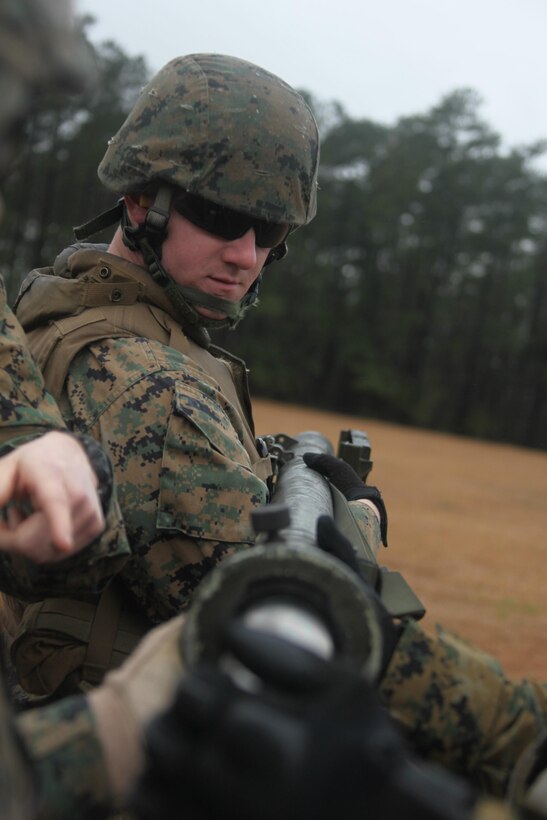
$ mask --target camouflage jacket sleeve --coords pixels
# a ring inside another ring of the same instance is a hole
[[[34,801],[35,787],[31,759],[17,729],[13,714],[4,693],[3,680],[0,676],[0,818],[16,818],[20,820],[34,820]]]
[[[26,347],[24,333],[7,304],[3,282],[0,277],[0,447],[16,438],[24,440],[52,429],[61,429],[65,427],[61,414],[53,398],[46,392],[41,374]]]
[[[249,512],[267,500],[267,486],[253,473],[249,456],[244,447],[241,419],[213,379],[191,359],[164,345],[143,339],[121,338],[94,345],[82,352],[72,363],[67,382],[65,413],[76,430],[93,435],[101,441],[113,464],[121,507],[134,556],[121,573],[125,584],[154,621],[162,622],[185,607],[203,576],[225,556],[254,542]]]
[[[52,429],[66,429],[62,415],[54,400],[45,389],[42,377],[27,349],[22,329],[6,303],[4,286],[0,276],[0,455]],[[4,553],[0,553],[0,591],[25,599],[39,599],[50,593],[66,595],[100,591],[111,577],[118,572],[130,552],[119,507],[113,494],[104,535],[88,547],[61,563],[38,566],[24,559]]]
[[[438,626],[436,638],[429,636],[413,621],[406,625],[381,684],[380,691],[393,716],[402,724],[412,743],[424,756],[468,777],[491,794],[502,795],[506,792],[510,775],[519,758],[547,727],[547,685],[525,680],[517,683],[507,679],[499,665],[492,657]]]
[[[52,818],[59,820],[78,818],[110,816],[112,799],[108,775],[105,767],[102,748],[95,732],[93,715],[84,696],[75,696],[60,701],[52,705],[29,710],[18,716],[16,726],[27,752],[29,764],[33,770],[36,787],[38,809],[36,815],[37,820]]]

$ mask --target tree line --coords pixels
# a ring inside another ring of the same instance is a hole
[[[547,179],[535,162],[547,148],[541,143],[503,151],[499,137],[480,116],[481,101],[471,89],[452,91],[427,112],[402,118],[392,126],[351,118],[337,102],[328,103],[306,95],[319,121],[322,141],[318,215],[310,225],[291,234],[287,259],[265,270],[259,309],[251,311],[235,332],[220,332],[215,340],[247,359],[251,368],[251,386],[255,395],[427,428],[541,448],[547,448],[547,208]],[[86,96],[70,100],[42,100],[28,126],[27,146],[5,188],[6,214],[0,228],[0,262],[12,301],[23,275],[34,267],[50,264],[57,252],[73,241],[71,227],[113,204],[113,197],[100,184],[95,173],[108,139],[121,124],[149,73],[143,57],[130,57],[112,41],[93,48],[99,80]]]

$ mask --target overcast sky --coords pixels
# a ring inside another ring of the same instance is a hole
[[[473,87],[484,99],[482,115],[502,136],[506,145],[514,146],[547,138],[547,0],[334,0],[147,0],[75,0],[76,12],[93,14],[98,21],[89,32],[93,42],[114,38],[129,55],[143,54],[154,72],[172,57],[187,53],[206,51],[230,54],[258,63],[297,87],[308,90],[322,101],[339,100],[350,115],[392,125],[402,115],[425,111],[447,93],[461,87]]]

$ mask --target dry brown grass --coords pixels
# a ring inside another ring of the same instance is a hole
[[[263,401],[254,402],[257,433],[319,431],[336,444],[341,428],[366,429],[372,444],[374,465],[370,480],[381,488],[389,509],[389,549],[381,553],[382,563],[403,573],[429,610],[423,623],[431,628],[436,621],[469,639],[498,658],[510,676],[547,679],[547,596],[546,587],[547,523],[547,453],[412,429],[375,421]]]

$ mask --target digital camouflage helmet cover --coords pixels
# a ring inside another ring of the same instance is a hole
[[[215,203],[264,220],[296,226],[306,224],[315,216],[319,141],[316,121],[304,99],[281,79],[256,65],[237,58],[216,54],[194,54],[172,59],[144,88],[136,104],[117,134],[112,139],[99,168],[99,177],[108,188],[121,195],[138,191],[153,182],[165,182]]]

